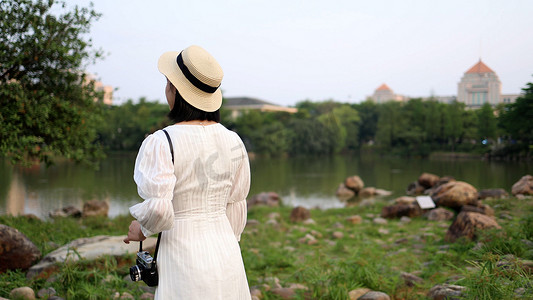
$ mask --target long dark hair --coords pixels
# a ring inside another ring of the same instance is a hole
[[[220,122],[220,109],[213,112],[207,112],[196,108],[189,104],[179,93],[176,88],[175,102],[172,109],[169,113],[168,116],[173,122],[177,123],[185,121],[199,120],[202,121],[214,121],[218,123]]]

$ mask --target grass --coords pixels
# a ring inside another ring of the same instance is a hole
[[[354,206],[338,209],[312,210],[311,215],[316,224],[291,223],[289,219],[291,207],[254,207],[249,210],[248,219],[256,219],[259,224],[247,226],[241,238],[241,248],[250,286],[260,288],[264,299],[281,299],[263,286],[276,278],[284,288],[299,283],[308,289],[297,290],[297,299],[348,299],[349,291],[362,287],[387,293],[393,299],[427,299],[427,293],[434,285],[446,283],[460,285],[468,288],[463,299],[533,299],[533,273],[523,266],[523,260],[533,260],[533,199],[508,199],[484,201],[495,209],[497,222],[502,226],[503,230],[492,230],[481,233],[477,241],[460,240],[451,244],[444,241],[444,236],[451,221],[433,222],[421,217],[412,219],[408,224],[395,219],[382,226],[372,222],[373,218],[379,216],[381,209],[388,202],[379,200],[372,206]],[[24,272],[10,271],[0,275],[0,297],[8,297],[11,289],[22,286],[30,286],[36,291],[42,288],[53,287],[59,296],[69,299],[109,299],[116,293],[128,292],[138,299],[148,289],[144,284],[128,282],[124,279],[129,273],[129,267],[134,263],[133,256],[119,257],[105,257],[95,261],[80,261],[61,264],[51,278],[26,279]],[[22,217],[0,216],[0,223],[16,228],[30,238],[45,255],[57,247],[77,238],[103,234],[112,235],[123,235],[132,218],[125,216],[112,219],[101,218],[81,220],[71,219],[60,219],[48,222]],[[415,274],[424,280],[411,286],[407,285],[401,276],[402,271]],[[359,214],[363,219],[362,224],[350,224],[345,218]],[[314,236],[318,242],[310,245],[299,241],[308,235]],[[277,214],[276,222],[268,221],[273,213]],[[335,231],[343,233],[341,238],[332,236]]]

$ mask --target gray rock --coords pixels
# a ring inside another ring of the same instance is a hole
[[[449,228],[444,239],[449,242],[454,242],[457,238],[461,237],[465,237],[469,239],[475,239],[477,231],[487,229],[494,228],[501,229],[501,226],[493,219],[485,215],[473,212],[461,212],[457,217]]]
[[[358,298],[358,300],[390,300],[390,297],[386,294],[382,292],[376,291],[371,291]]]
[[[344,182],[344,185],[348,188],[352,190],[356,193],[357,193],[362,189],[364,188],[364,183],[360,177],[356,175],[355,176],[347,177]]]
[[[499,199],[508,197],[509,195],[506,191],[500,188],[501,189],[483,189],[479,191],[478,195],[479,199]]]
[[[44,288],[39,290],[37,294],[38,298],[40,298],[49,299],[51,296],[55,296],[56,294],[56,290],[52,287],[48,287],[50,288]]]
[[[433,221],[443,221],[450,220],[454,217],[454,213],[451,211],[444,208],[435,208],[428,212],[427,216],[428,220]]]
[[[450,300],[455,299],[459,300],[463,293],[467,290],[466,287],[455,285],[447,284],[443,284],[441,285],[437,285],[430,289],[428,296],[430,299],[437,300],[441,300],[445,299]]]
[[[437,206],[442,206],[452,208],[459,208],[464,205],[470,205],[477,206],[478,202],[478,193],[476,188],[469,184],[465,182],[459,181],[453,181],[442,185],[436,188],[431,195],[432,200],[433,199]]]
[[[423,282],[423,279],[413,274],[411,274],[406,272],[402,272],[401,275],[402,278],[405,282],[407,286],[414,286],[415,284],[419,284]]]
[[[345,201],[355,196],[355,192],[352,190],[348,188],[343,184],[341,183],[337,189],[336,191],[336,195],[340,200]]]
[[[76,261],[81,258],[91,260],[105,255],[120,256],[130,253],[137,253],[139,245],[136,241],[126,245],[123,241],[125,236],[96,236],[94,237],[77,239],[55,250],[47,255],[37,264],[32,266],[28,271],[27,278],[31,279],[56,263],[63,262],[68,259],[70,261]],[[148,237],[143,243],[143,248],[149,250],[154,248],[157,239],[154,237]]]
[[[388,206],[383,206],[381,213],[381,217],[386,218],[400,218],[404,216],[411,217],[409,218],[416,217],[422,215],[422,210],[417,203],[412,203],[410,204],[396,204]]]
[[[371,291],[370,289],[366,288],[358,288],[360,289],[351,290],[349,293],[349,300],[356,300],[358,299],[365,294]]]
[[[516,196],[517,195],[533,195],[533,176],[529,175],[525,175],[518,181],[512,186],[512,194]]]
[[[83,205],[82,217],[90,217],[99,216],[108,217],[109,205],[106,201],[92,200],[87,202]]]
[[[9,297],[14,300],[18,299],[31,300],[36,299],[34,290],[32,288],[25,286],[26,287],[21,287],[11,290]]]
[[[304,221],[310,218],[311,216],[311,214],[309,210],[301,206],[297,206],[291,211],[290,220],[292,222],[299,222]]]
[[[82,212],[77,208],[73,206],[69,206],[58,209],[57,209],[49,213],[49,216],[53,218],[64,217],[71,217],[78,218],[82,216]]]
[[[426,189],[431,188],[439,181],[440,177],[436,175],[429,173],[424,173],[419,176],[418,181],[419,184]]]
[[[34,261],[38,260],[41,256],[40,250],[23,234],[16,229],[2,224],[0,224],[0,274],[8,270],[20,269],[25,270],[31,267]]]

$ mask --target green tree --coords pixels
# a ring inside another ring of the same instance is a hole
[[[445,116],[444,129],[444,136],[448,142],[451,146],[451,150],[454,151],[457,143],[463,134],[464,131],[462,114],[465,109],[465,104],[460,102],[454,101],[446,106],[444,112]]]
[[[362,145],[371,141],[375,140],[379,115],[378,106],[373,100],[367,100],[359,104],[354,105],[354,107],[358,112],[360,119],[358,129],[358,145]]]
[[[485,103],[480,109],[476,111],[478,127],[477,128],[477,136],[478,140],[490,139],[494,139],[496,137],[497,123],[496,117],[494,115],[494,111],[489,103]]]
[[[533,83],[527,83],[525,88],[523,88],[523,94],[515,100],[517,102],[506,105],[502,111],[499,120],[499,124],[513,139],[529,144],[533,143]]]
[[[63,156],[79,162],[93,161],[102,155],[101,147],[94,143],[97,136],[96,125],[100,120],[101,104],[94,101],[101,98],[101,94],[96,92],[92,83],[83,72],[85,64],[94,62],[100,55],[100,51],[94,50],[87,36],[91,23],[100,17],[92,8],[83,8],[75,7],[68,11],[64,2],[53,1],[3,0],[0,5],[0,154],[8,156],[14,161],[32,162],[39,161],[50,163],[55,156]]]
[[[406,127],[407,119],[402,114],[402,103],[391,101],[381,104],[379,107],[379,117],[377,126],[376,143],[382,150],[387,151],[392,149],[397,146],[399,141],[398,139],[399,135],[410,129]]]

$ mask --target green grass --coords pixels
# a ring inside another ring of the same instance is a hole
[[[516,291],[522,291],[522,299],[529,299],[533,293],[533,275],[522,266],[521,260],[533,260],[533,251],[525,240],[533,241],[533,199],[508,199],[484,201],[495,209],[497,222],[502,226],[503,230],[491,230],[480,234],[477,241],[459,240],[452,244],[444,242],[444,236],[451,221],[433,222],[421,217],[405,224],[397,220],[389,220],[387,225],[373,224],[371,215],[378,217],[386,201],[380,201],[369,207],[352,206],[347,208],[311,211],[312,218],[317,224],[294,224],[289,221],[291,207],[254,207],[249,210],[248,219],[258,220],[260,224],[246,227],[241,239],[241,248],[250,286],[255,286],[262,290],[263,299],[281,299],[263,286],[272,277],[277,277],[284,288],[297,283],[306,286],[308,290],[299,290],[297,299],[347,299],[349,291],[362,287],[387,293],[393,299],[427,299],[428,290],[436,284],[449,283],[468,287],[465,299],[514,299]],[[147,290],[143,283],[132,283],[125,280],[133,261],[133,256],[122,257],[105,257],[96,261],[82,261],[60,265],[50,281],[47,277],[27,281],[24,272],[12,271],[0,275],[0,297],[8,297],[12,288],[28,285],[37,290],[47,287],[54,287],[60,296],[69,299],[108,299],[116,292],[127,292],[138,298]],[[74,239],[102,234],[113,235],[124,235],[132,217],[101,218],[83,220],[63,219],[47,222],[21,217],[1,216],[0,223],[17,228],[31,239],[44,254]],[[422,278],[423,282],[408,287],[400,276],[402,272],[412,273]],[[364,219],[362,224],[350,224],[345,218],[358,214]],[[298,241],[308,234],[315,236],[317,243],[310,245]],[[277,224],[267,224],[270,213],[278,213]],[[335,239],[332,234],[336,231],[343,232],[343,238]]]

